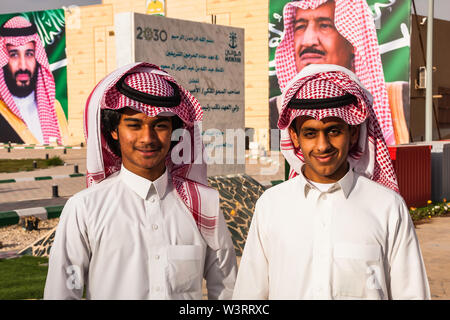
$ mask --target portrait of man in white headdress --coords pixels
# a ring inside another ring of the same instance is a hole
[[[67,121],[63,110],[60,104],[55,98],[55,82],[49,64],[47,55],[40,39],[36,25],[21,16],[16,16],[5,22],[0,28],[0,122],[1,126],[0,135],[0,142],[8,142],[34,144],[64,143],[68,136]]]
[[[284,33],[282,39],[276,49],[275,58],[276,73],[280,90],[284,89],[289,81],[308,64],[331,64],[340,65],[356,73],[374,97],[374,109],[385,139],[388,145],[396,144],[396,139],[383,70],[375,26],[373,18],[366,0],[301,0],[288,2],[284,7],[283,12]],[[279,111],[277,105],[277,96],[270,99],[270,128],[276,128],[275,122],[278,117]]]

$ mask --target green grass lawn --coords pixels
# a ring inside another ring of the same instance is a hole
[[[47,160],[48,159],[0,159],[0,173],[7,173],[23,171],[30,171],[35,170],[33,166],[33,161],[37,162],[37,169],[43,169],[47,168],[51,166],[56,166],[63,165],[64,161],[58,156],[55,156]]]
[[[22,256],[22,257],[10,259],[0,259],[0,300],[31,299],[42,299],[43,297],[44,290],[48,267],[48,258],[28,256]]]

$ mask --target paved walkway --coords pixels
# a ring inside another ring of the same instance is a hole
[[[450,299],[450,216],[434,218],[416,226],[416,230],[421,246],[427,271],[433,299]],[[6,211],[41,206],[61,205],[69,197],[85,188],[85,177],[49,180],[0,184],[0,211]],[[68,165],[26,172],[12,173],[0,173],[0,180],[21,177],[33,177],[74,173],[74,164],[78,164],[80,173],[86,173],[85,156],[86,148],[78,150],[68,150],[65,155],[62,150],[12,150],[9,154],[6,149],[0,149],[0,158],[45,158],[46,152],[51,157],[58,154]],[[275,180],[284,179],[284,161],[281,155],[275,154],[273,159],[276,165],[270,164],[261,165],[257,160],[252,164],[247,163],[245,172],[263,184]],[[58,185],[60,199],[52,199],[52,187],[54,183]],[[266,171],[260,169],[266,167]]]
[[[61,200],[52,199],[52,185],[58,185],[58,193],[61,198],[67,198],[80,191],[86,187],[86,178],[84,177],[68,178],[49,180],[20,182],[0,184],[0,211],[7,211],[17,209],[29,208],[31,204],[34,205],[33,201],[37,201],[42,206],[52,205],[56,202],[60,204]],[[50,158],[56,155],[63,159],[66,165],[43,169],[38,169],[33,171],[9,173],[0,173],[0,180],[28,177],[36,177],[56,175],[66,175],[74,173],[74,165],[78,165],[78,171],[81,173],[86,173],[86,148],[76,150],[68,149],[66,154],[61,150],[33,150],[35,149],[15,150],[13,148],[9,154],[6,149],[0,149],[0,159],[11,158],[9,159],[38,158],[45,159],[45,155],[48,154]]]
[[[420,244],[426,268],[429,281],[432,299],[450,299],[450,216],[443,217],[436,217],[429,220],[425,223],[416,226],[416,231]]]

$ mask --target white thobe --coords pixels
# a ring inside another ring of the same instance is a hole
[[[43,144],[43,136],[40,122],[36,100],[35,95],[35,91],[34,91],[25,97],[19,97],[13,96],[13,98],[25,123],[30,131],[39,142],[39,143]]]
[[[45,299],[80,299],[85,285],[87,299],[202,299],[202,279],[205,278],[209,299],[231,299],[237,270],[235,251],[221,211],[218,220],[220,250],[214,250],[207,245],[200,233],[192,215],[180,198],[170,179],[167,171],[159,178],[153,182],[132,173],[122,166],[120,173],[109,177],[100,183],[80,192],[69,199],[62,213],[50,255],[49,266],[44,295]]]
[[[238,272],[233,299],[430,299],[430,292],[423,260],[413,224],[403,199],[399,194],[350,170],[344,177],[325,192],[320,191],[305,179],[303,174],[267,190],[257,202],[254,214]]]

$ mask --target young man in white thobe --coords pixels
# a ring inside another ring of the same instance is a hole
[[[238,299],[429,299],[430,295],[426,272],[412,221],[404,201],[398,193],[396,178],[381,130],[372,107],[372,97],[351,71],[337,65],[311,65],[304,68],[288,85],[282,95],[282,110],[277,124],[282,131],[281,150],[292,168],[289,180],[266,191],[258,200],[240,265],[233,298]]]
[[[206,279],[209,299],[231,299],[237,269],[234,248],[219,205],[218,191],[207,187],[205,164],[201,160],[203,148],[198,123],[202,117],[202,110],[197,100],[168,74],[148,63],[137,63],[120,68],[103,79],[90,95],[85,112],[85,132],[87,136],[87,176],[89,188],[80,192],[69,199],[62,213],[51,252],[44,299],[80,299],[85,287],[87,299],[202,299],[202,278]],[[171,142],[172,133],[176,134],[181,129],[182,143]]]

